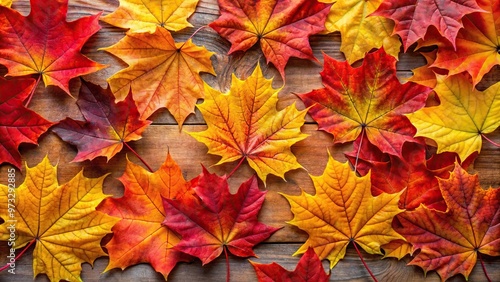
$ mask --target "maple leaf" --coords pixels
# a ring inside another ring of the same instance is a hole
[[[6,162],[10,163],[20,169],[21,163],[21,156],[17,149],[21,143],[37,144],[37,139],[54,124],[46,120],[36,113],[24,107],[23,103],[33,90],[35,84],[35,80],[29,78],[23,79],[7,80],[0,76],[0,110],[1,114],[0,125],[0,164]]]
[[[249,164],[257,173],[260,179],[265,183],[268,174],[273,174],[283,178],[286,172],[302,167],[297,161],[290,148],[295,143],[306,138],[306,134],[301,133],[300,128],[304,123],[307,110],[299,111],[293,104],[280,111],[276,110],[279,89],[272,88],[272,80],[264,77],[259,64],[246,80],[239,80],[234,74],[230,91],[225,95],[205,84],[206,97],[202,104],[197,105],[203,116],[208,126],[207,130],[200,132],[187,132],[197,140],[204,143],[209,149],[208,153],[218,155],[222,157],[218,164],[234,161],[245,157]]]
[[[82,83],[77,103],[86,121],[80,121],[67,118],[59,122],[52,130],[62,139],[78,148],[78,153],[73,160],[75,162],[86,160],[91,160],[99,156],[105,156],[108,160],[121,151],[124,145],[129,146],[125,143],[131,141],[140,139],[143,131],[151,122],[146,120],[139,119],[139,114],[131,94],[128,95],[125,100],[117,103],[114,102],[114,97],[109,88],[104,89],[97,85],[87,82],[82,79]]]
[[[11,7],[12,3],[12,0],[0,0],[0,6]]]
[[[259,42],[268,64],[270,61],[278,70],[283,78],[285,77],[285,67],[290,57],[295,57],[305,59],[316,60],[313,54],[308,40],[309,36],[323,31],[326,17],[330,9],[330,5],[313,0],[299,0],[295,1],[283,0],[257,1],[234,0],[218,0],[221,16],[216,20],[208,25],[232,43],[229,54],[239,51],[245,51]]]
[[[67,0],[55,0],[51,1],[31,0],[31,12],[26,18],[13,9],[0,6],[0,63],[8,68],[8,76],[23,76],[33,74],[39,74],[46,85],[54,85],[59,87],[69,94],[69,79],[97,71],[105,66],[95,62],[82,55],[80,51],[85,42],[100,29],[98,22],[99,14],[81,18],[72,22],[66,22],[66,16],[68,5]]]
[[[402,155],[404,159],[400,159],[394,156],[389,156],[390,161],[386,161],[366,158],[363,155],[366,150],[372,150],[377,149],[366,146],[360,147],[355,145],[353,152],[346,154],[351,163],[355,163],[358,149],[360,150],[359,159],[363,161],[363,166],[358,163],[357,170],[361,175],[367,175],[371,170],[371,190],[373,195],[376,196],[382,193],[394,193],[403,191],[400,200],[399,207],[403,209],[410,210],[417,208],[420,204],[424,204],[428,207],[444,211],[446,208],[439,189],[436,177],[447,177],[449,172],[453,167],[455,159],[453,154],[449,154],[434,156],[434,159],[438,158],[439,167],[431,170],[427,165],[425,146],[415,143],[406,143],[403,147]],[[364,145],[369,142],[363,142]]]
[[[403,142],[415,142],[413,137],[415,130],[404,114],[413,112],[423,107],[431,89],[427,87],[410,82],[401,85],[396,75],[396,59],[388,55],[381,49],[373,53],[367,54],[361,66],[356,68],[351,67],[348,62],[339,62],[325,54],[325,64],[321,75],[324,87],[299,96],[309,109],[309,113],[318,124],[320,129],[333,134],[335,143],[343,143],[356,140],[360,135],[366,134],[368,140],[382,151],[402,158],[401,153]]]
[[[437,143],[437,153],[446,152],[456,152],[461,160],[465,160],[469,156],[475,152],[479,153],[482,145],[481,137],[494,131],[500,124],[500,82],[491,86],[483,92],[473,89],[470,81],[463,73],[446,78],[437,74],[437,84],[434,90],[437,94],[441,102],[439,106],[426,107],[416,112],[407,115],[411,122],[417,129],[416,136],[421,136],[429,138],[433,140]]]
[[[0,201],[0,215],[5,221],[0,227],[0,240],[4,241],[9,240],[9,228],[15,218],[15,249],[21,248],[29,243],[36,245],[33,254],[33,267],[34,277],[44,272],[51,281],[65,280],[70,281],[80,281],[81,264],[85,262],[92,264],[97,257],[106,256],[100,245],[101,239],[111,231],[112,226],[119,220],[94,209],[107,196],[102,193],[102,186],[105,176],[98,178],[85,178],[82,171],[67,183],[59,185],[57,179],[57,171],[56,166],[52,166],[46,156],[42,162],[32,168],[26,167],[26,177],[24,181],[15,191],[15,213],[9,211],[8,201]],[[12,193],[9,187],[5,185],[0,185],[0,197],[5,200]]]
[[[303,192],[298,196],[282,195],[289,201],[294,218],[288,223],[298,227],[309,234],[309,238],[297,251],[294,255],[303,253],[310,247],[314,248],[320,259],[328,258],[332,269],[345,255],[347,246],[351,243],[355,243],[362,247],[365,251],[371,254],[382,254],[380,246],[397,239],[405,239],[394,230],[391,225],[394,216],[402,212],[398,205],[401,192],[393,194],[382,193],[375,197],[371,195],[370,173],[362,177],[358,177],[350,168],[347,162],[342,164],[329,156],[328,164],[322,176],[311,176],[316,192],[314,196]]]
[[[166,29],[159,28],[152,34],[127,32],[126,36],[115,45],[102,49],[126,61],[129,67],[118,72],[108,79],[111,89],[118,100],[123,100],[131,89],[141,117],[146,119],[158,109],[165,106],[181,126],[188,115],[194,112],[196,101],[204,96],[203,83],[199,73],[206,72],[215,75],[210,58],[214,54],[202,47],[193,44],[191,40],[181,43],[175,43],[170,33]]]
[[[416,68],[412,70],[413,74],[414,75],[407,80],[432,88],[435,87],[437,82],[436,79],[436,74],[447,75],[447,71],[442,70],[431,66],[436,59],[437,49],[429,52],[420,52],[421,56],[422,54],[426,60],[427,64],[423,66]]]
[[[285,269],[277,263],[266,264],[262,264],[250,261],[256,272],[257,276],[259,282],[288,281],[300,282],[301,281],[306,282],[310,281],[321,282],[325,282],[329,281],[330,275],[325,273],[321,261],[312,248],[309,248],[300,259],[295,270],[293,271],[289,271]]]
[[[403,235],[414,247],[421,250],[409,264],[421,266],[425,271],[436,270],[443,281],[454,275],[461,273],[467,279],[475,264],[479,253],[494,256],[500,256],[500,243],[498,239],[500,235],[500,194],[498,189],[491,189],[483,190],[479,185],[477,175],[470,175],[456,163],[454,170],[451,174],[449,179],[439,179],[439,185],[448,208],[446,212],[438,211],[422,206],[413,211],[404,213],[397,216],[402,227],[396,227],[396,231]]]
[[[471,13],[484,11],[476,4],[476,1],[460,0],[434,1],[436,0],[388,0],[382,2],[378,9],[371,15],[383,16],[393,20],[395,23],[394,33],[396,33],[401,37],[405,51],[414,43],[421,39],[423,39],[429,27],[434,26],[440,34],[444,37],[454,46],[456,37],[458,32],[463,26],[461,19],[466,15]]]
[[[443,69],[449,70],[449,76],[463,72],[468,72],[472,77],[474,87],[482,80],[483,76],[491,70],[496,65],[500,65],[500,26],[497,21],[500,17],[500,0],[477,0],[478,5],[487,12],[483,13],[475,13],[465,16],[463,20],[464,28],[459,31],[456,40],[456,48],[448,44],[442,43],[437,43],[438,49],[436,59],[432,66]]]
[[[215,174],[210,174],[203,166],[203,171],[198,177],[198,182],[192,186],[194,194],[185,194],[183,198],[171,199],[163,198],[166,217],[163,223],[170,229],[181,235],[182,240],[173,248],[199,258],[204,265],[216,258],[226,249],[234,255],[241,257],[255,256],[252,248],[257,244],[268,238],[273,233],[279,229],[258,222],[257,216],[263,204],[266,192],[260,192],[255,175],[240,185],[237,194],[230,194],[226,176],[220,177]]]
[[[190,261],[191,257],[172,248],[179,242],[180,237],[162,225],[165,215],[161,198],[178,199],[191,188],[192,183],[185,181],[180,169],[169,153],[166,160],[157,172],[152,173],[127,160],[126,170],[120,180],[125,187],[124,196],[118,199],[112,198],[105,199],[99,207],[98,210],[121,219],[113,228],[113,237],[105,246],[109,254],[110,261],[105,271],[118,267],[122,269],[129,266],[141,263],[150,263],[156,271],[162,273],[165,279],[179,261]]]
[[[379,48],[383,47],[387,53],[397,59],[400,51],[401,43],[396,35],[391,34],[395,23],[385,18],[377,16],[370,15],[379,7],[383,0],[352,0],[336,1],[330,0],[325,2],[334,3],[328,16],[325,26],[328,32],[334,32],[339,31],[342,37],[340,50],[344,53],[347,61],[351,64],[358,60],[363,58],[365,54],[375,48]]]
[[[115,11],[101,18],[101,20],[115,26],[122,28],[127,28],[134,32],[155,32],[157,26],[163,27],[172,31],[178,31],[187,27],[193,26],[186,20],[195,10],[199,0],[182,0],[178,1],[164,0],[143,1],[139,0],[120,0],[120,5]]]

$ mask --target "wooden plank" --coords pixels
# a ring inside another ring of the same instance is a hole
[[[315,193],[309,175],[320,175],[323,171],[329,152],[338,160],[346,161],[343,154],[352,148],[352,144],[334,145],[331,135],[319,131],[309,116],[303,130],[309,137],[293,146],[293,151],[304,168],[286,173],[286,182],[271,175],[266,185],[259,181],[259,188],[268,191],[259,219],[266,224],[282,228],[264,243],[256,247],[256,253],[261,258],[252,260],[264,263],[275,261],[292,270],[299,259],[291,256],[307,238],[306,233],[285,223],[292,218],[288,203],[279,193],[298,195],[302,189],[309,193]],[[220,158],[216,156],[208,155],[206,147],[184,132],[199,131],[206,129],[203,118],[199,112],[189,117],[181,132],[167,110],[161,110],[152,116],[154,124],[147,129],[142,140],[130,143],[147,161],[155,170],[160,166],[169,151],[182,169],[186,179],[191,179],[201,173],[201,163],[219,175],[230,172],[237,163],[213,166]],[[87,177],[96,177],[109,173],[104,185],[105,193],[120,197],[123,193],[123,186],[116,178],[123,174],[127,155],[131,161],[140,164],[138,159],[125,150],[107,162],[103,157],[91,162],[70,163],[76,154],[75,148],[61,141],[57,136],[50,132],[41,137],[39,146],[23,145],[19,148],[28,167],[39,163],[46,154],[53,164],[58,163],[60,184],[67,182],[83,168]],[[283,86],[283,82],[275,69],[265,65],[265,61],[257,46],[246,52],[227,56],[230,44],[209,28],[205,28],[193,38],[194,42],[217,53],[212,59],[217,76],[203,75],[204,80],[213,87],[223,91],[228,90],[233,73],[240,78],[247,76],[259,61],[268,77],[275,76],[273,86],[277,88]],[[295,103],[303,110],[304,106],[294,94],[305,93],[321,86],[319,74],[324,53],[342,61],[343,56],[340,52],[340,33],[311,36],[311,45],[320,63],[292,58],[286,69],[286,83],[280,93],[279,108]],[[84,77],[89,80],[104,86],[108,77],[127,66],[118,59],[99,49],[116,43],[125,35],[125,31],[101,22],[103,29],[88,41],[82,51],[96,61],[110,65],[107,69]],[[54,123],[68,116],[78,120],[82,118],[74,99],[55,87],[46,88],[40,85],[30,107]],[[162,281],[163,277],[146,264],[134,266],[123,271],[116,269],[101,275],[109,259],[101,258],[96,261],[94,270],[84,263],[82,276],[85,281]],[[409,258],[400,261],[363,254],[366,260],[380,281],[424,281],[423,272],[416,267],[405,266]],[[199,261],[189,264],[182,263],[171,274],[169,281],[203,280],[212,281],[225,281],[226,269],[224,257],[220,257],[204,268]],[[500,185],[500,156],[498,148],[486,142],[480,155],[471,169],[478,172],[483,187]],[[351,246],[346,256],[332,272],[331,281],[372,281]],[[101,11],[108,14],[118,6],[118,0],[70,0],[68,19],[72,20]],[[183,30],[175,35],[176,41],[184,41],[198,28],[216,19],[218,15],[217,0],[201,0],[195,13],[189,20],[196,27]],[[232,281],[255,281],[255,274],[247,260],[230,256]],[[421,55],[409,52],[401,55],[397,64],[398,76],[403,80],[411,75],[411,70],[426,63]],[[31,250],[18,263],[18,274],[13,276],[5,272],[0,273],[0,281],[28,281],[32,279],[31,260]],[[229,181],[232,192],[236,191],[241,183],[254,173],[245,163]],[[486,258],[486,266],[493,281],[500,281],[500,258]],[[478,86],[483,89],[500,79],[500,67],[495,67]],[[25,15],[29,13],[29,0],[14,1],[14,8],[20,10]],[[484,281],[484,276],[478,264],[470,277],[470,281]],[[3,164],[0,168],[0,183],[6,183],[7,171],[11,166]],[[3,244],[0,248],[0,264],[6,263],[7,246]],[[79,81],[75,79],[71,83],[71,93],[77,98]],[[430,272],[425,281],[440,281],[436,273]],[[489,137],[500,143],[500,132],[496,131]],[[21,173],[17,173],[17,184],[22,183],[24,168]],[[464,281],[463,277],[457,276],[449,281]],[[36,281],[47,281],[46,276],[40,276]],[[0,66],[0,76],[6,73],[6,69]],[[328,269],[326,260],[323,265]]]

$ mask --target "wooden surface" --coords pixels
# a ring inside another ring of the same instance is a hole
[[[291,271],[295,266],[299,258],[291,256],[307,238],[306,233],[285,223],[293,217],[288,203],[278,192],[296,195],[303,189],[310,194],[315,192],[308,174],[319,175],[325,168],[328,149],[337,160],[345,160],[343,153],[351,149],[351,145],[333,146],[332,136],[318,130],[310,117],[302,130],[311,136],[291,148],[306,170],[296,170],[286,174],[286,182],[271,175],[265,188],[261,181],[259,187],[268,191],[259,219],[266,224],[284,228],[254,249],[259,258],[250,258],[253,262],[268,263],[275,261]],[[153,124],[145,132],[142,139],[129,144],[156,170],[164,161],[168,150],[180,166],[186,179],[191,179],[201,172],[201,163],[219,175],[228,173],[235,167],[236,163],[213,166],[220,157],[207,154],[207,148],[180,130],[166,109],[152,115]],[[30,168],[40,162],[46,154],[53,164],[58,164],[59,183],[65,183],[84,167],[86,177],[95,177],[110,173],[105,182],[104,192],[119,197],[123,192],[123,186],[117,179],[124,171],[126,155],[135,163],[140,164],[139,160],[125,149],[108,162],[103,157],[90,162],[70,163],[76,154],[75,147],[65,144],[54,134],[50,132],[40,137],[39,146],[23,145],[19,148],[25,161]],[[209,28],[204,28],[192,39],[195,43],[217,53],[212,59],[217,76],[203,75],[204,80],[214,87],[224,90],[229,88],[232,72],[241,78],[247,76],[260,61],[267,77],[274,77],[274,87],[280,87],[283,83],[275,69],[265,65],[265,61],[257,46],[246,52],[227,57],[230,44]],[[321,87],[320,72],[322,68],[321,64],[292,58],[286,68],[286,85],[280,93],[279,108],[295,102],[303,110],[303,105],[293,93],[304,93]],[[127,65],[118,59],[98,49],[114,44],[124,36],[126,31],[101,22],[102,30],[92,37],[81,51],[94,60],[110,66],[97,73],[85,76],[86,79],[104,86],[107,78]],[[82,119],[74,100],[58,88],[39,86],[30,107],[50,121],[56,122],[68,116],[77,119]],[[363,253],[368,265],[380,281],[440,281],[436,272],[429,272],[425,278],[423,271],[417,267],[405,265],[411,260],[384,259]],[[82,277],[84,281],[162,281],[163,277],[146,264],[129,267],[125,270],[115,269],[102,274],[108,262],[108,258],[98,258],[93,269],[87,264],[83,265]],[[179,264],[170,274],[169,281],[224,281],[226,274],[225,260],[222,256],[202,268],[200,261]],[[500,150],[485,142],[480,156],[474,163],[472,170],[478,172],[482,187],[499,186]],[[331,281],[372,281],[351,245],[347,254],[332,271]],[[216,0],[201,0],[194,15],[188,20],[196,27],[186,29],[173,35],[177,41],[185,41],[197,27],[210,23],[218,17],[218,8]],[[72,20],[102,11],[104,15],[113,11],[118,5],[118,1],[93,0],[83,1],[70,0],[68,19]],[[322,62],[322,52],[342,61],[344,56],[340,53],[340,34],[334,34],[313,36],[310,40],[315,56]],[[254,271],[247,259],[230,256],[231,281],[257,281]],[[0,272],[0,281],[32,281],[32,249],[16,264],[16,275]],[[411,75],[411,70],[426,63],[422,56],[411,53],[401,54],[397,65],[399,78],[403,79]],[[233,194],[241,183],[254,173],[245,163],[229,180]],[[199,131],[205,128],[202,115],[198,112],[187,119],[182,131]],[[486,267],[493,281],[500,281],[500,258],[485,257]],[[483,89],[500,79],[500,68],[496,67],[480,84],[478,88]],[[478,262],[470,277],[469,281],[485,281],[484,275]],[[13,7],[27,16],[29,10],[29,1],[14,1]],[[0,183],[6,184],[7,170],[12,166],[5,164],[0,166]],[[7,246],[3,244],[0,248],[0,262],[2,266],[6,261]],[[71,93],[77,98],[79,83],[77,79],[71,81]],[[17,173],[17,185],[24,179],[24,169]],[[500,142],[499,130],[489,136],[495,141]],[[464,281],[463,276],[456,276],[448,281]],[[46,276],[40,275],[36,281],[48,281]],[[0,67],[0,74],[5,74],[5,68]],[[325,270],[329,269],[324,261]]]

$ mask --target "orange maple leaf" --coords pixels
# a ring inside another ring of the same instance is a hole
[[[414,247],[421,250],[409,264],[421,266],[425,271],[436,270],[443,281],[461,272],[467,279],[481,253],[492,256],[500,256],[500,190],[491,188],[486,190],[480,188],[477,175],[470,175],[456,163],[454,170],[451,174],[449,179],[438,179],[440,188],[448,208],[445,212],[430,209],[423,205],[413,211],[408,211],[397,216],[399,223],[395,225],[396,231],[403,235]]]
[[[172,248],[181,240],[179,236],[161,224],[165,218],[165,214],[162,203],[162,198],[174,199],[179,198],[190,189],[192,183],[184,180],[181,170],[168,153],[166,161],[156,172],[152,173],[127,160],[126,170],[120,180],[125,186],[124,196],[120,198],[108,198],[99,206],[98,210],[121,219],[113,228],[113,237],[105,246],[108,251],[110,261],[105,271],[118,267],[123,269],[129,266],[141,263],[150,263],[155,270],[163,274],[165,280],[178,261],[190,261],[191,257]]]
[[[14,221],[16,236],[13,248],[18,249],[28,244],[36,244],[33,253],[33,270],[35,278],[38,274],[45,273],[51,281],[65,280],[70,281],[80,281],[81,263],[86,262],[92,264],[97,257],[106,256],[100,244],[102,238],[111,231],[112,226],[119,220],[96,210],[97,205],[108,196],[102,193],[102,187],[105,176],[98,178],[85,178],[82,171],[66,184],[58,185],[56,167],[51,165],[46,156],[43,161],[32,168],[26,167],[26,177],[23,183],[15,190],[10,186],[0,185],[0,198],[6,200],[0,201],[0,217],[6,221],[0,225],[0,240],[4,241],[9,240],[11,227]],[[15,204],[8,200],[13,193],[15,197]]]
[[[329,161],[322,176],[311,176],[316,190],[316,195],[309,195],[303,191],[300,196],[282,195],[289,201],[294,218],[289,223],[298,227],[309,234],[309,238],[297,251],[294,255],[304,253],[309,247],[313,248],[321,259],[327,258],[330,262],[331,269],[345,256],[347,246],[351,243],[359,244],[369,254],[382,254],[381,246],[395,240],[404,238],[391,227],[393,217],[404,211],[398,208],[398,202],[402,192],[392,194],[382,193],[374,198],[371,193],[370,173],[362,177],[358,177],[355,172],[351,170],[347,162],[342,164],[329,156]]]
[[[162,28],[157,28],[154,33],[136,33],[128,32],[124,38],[114,45],[103,49],[125,61],[129,66],[107,79],[117,100],[123,100],[131,89],[141,117],[145,119],[152,115],[159,108],[166,107],[181,126],[188,115],[194,112],[196,101],[204,96],[203,83],[199,73],[204,72],[215,75],[210,58],[214,54],[202,47],[193,44],[191,40],[181,43],[175,43],[170,33]]]
[[[112,25],[123,28],[127,28],[134,32],[148,32],[153,33],[158,26],[163,27],[169,30],[176,31],[193,26],[186,20],[195,10],[199,0],[180,0],[175,1],[169,0],[154,0],[150,1],[130,0],[120,0],[120,6],[114,11],[100,19]]]
[[[289,1],[285,0],[256,1],[238,0],[218,0],[221,16],[209,25],[232,44],[228,54],[238,51],[246,51],[259,42],[268,63],[272,62],[284,79],[285,75],[285,67],[290,57],[295,57],[305,59],[316,60],[309,43],[309,36],[324,31],[324,24],[331,5],[312,0]]]
[[[59,87],[69,94],[69,79],[97,71],[105,66],[91,60],[80,53],[83,44],[100,29],[98,22],[100,14],[82,18],[72,22],[66,22],[66,16],[68,5],[68,0],[54,0],[50,1],[30,0],[32,9],[29,15],[25,17],[15,10],[0,6],[0,63],[8,68],[8,75],[15,76],[23,76],[33,74],[39,74],[46,85],[54,85]]]
[[[500,24],[497,23],[500,16],[500,0],[477,0],[478,5],[487,12],[480,13],[473,13],[464,17],[463,22],[464,27],[458,33],[456,40],[456,50],[452,45],[436,40],[427,43],[423,42],[421,46],[436,44],[438,45],[436,59],[431,66],[448,70],[450,75],[467,72],[472,76],[473,86],[475,86],[482,80],[483,76],[491,70],[496,65],[500,65]]]
[[[206,97],[203,103],[197,106],[203,115],[208,126],[207,130],[200,132],[187,132],[209,148],[209,153],[223,157],[217,164],[235,161],[242,158],[247,159],[248,163],[257,173],[259,177],[265,184],[268,173],[284,178],[285,172],[302,167],[297,161],[290,148],[295,143],[308,137],[299,130],[305,120],[306,110],[300,111],[296,109],[295,105],[291,105],[280,111],[276,109],[279,89],[272,89],[272,79],[266,79],[263,75],[259,64],[252,74],[245,80],[240,80],[234,75],[229,93],[224,94],[205,84]]]

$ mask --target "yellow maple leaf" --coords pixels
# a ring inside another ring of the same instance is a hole
[[[80,281],[81,263],[86,262],[92,264],[95,259],[106,255],[100,244],[101,239],[110,232],[112,227],[118,220],[94,209],[107,195],[102,194],[102,186],[105,176],[93,179],[84,177],[82,171],[66,184],[58,185],[56,167],[51,165],[46,156],[43,161],[32,168],[26,167],[26,179],[17,189],[4,185],[0,185],[0,199],[14,198],[16,202],[0,201],[0,215],[5,221],[0,227],[0,240],[7,241],[11,236],[11,231],[15,229],[14,249],[21,248],[34,240],[35,246],[33,253],[33,270],[35,278],[38,274],[45,273],[51,281],[65,280],[70,281]]]
[[[440,101],[440,105],[436,106],[423,108],[416,112],[407,115],[411,122],[417,129],[416,136],[421,136],[429,138],[433,140],[437,143],[437,153],[448,151],[457,153],[462,161],[475,152],[479,153],[482,145],[482,138],[486,134],[493,132],[500,124],[500,81],[482,92],[477,90],[473,87],[469,78],[464,74],[447,77],[440,75],[436,75],[437,83],[434,89]]]
[[[166,107],[181,126],[188,115],[194,112],[196,101],[203,97],[203,81],[198,73],[203,72],[215,75],[210,58],[213,54],[204,47],[197,46],[190,40],[183,43],[175,43],[169,31],[158,27],[154,33],[134,33],[129,31],[126,36],[113,46],[102,49],[124,60],[129,66],[108,78],[111,89],[117,99],[124,100],[131,88],[133,96],[142,119],[146,119],[159,108]]]
[[[235,161],[245,157],[250,165],[256,172],[265,184],[267,175],[271,174],[284,178],[284,174],[290,170],[302,167],[297,161],[290,148],[295,143],[308,137],[299,130],[305,121],[306,110],[298,111],[294,104],[280,111],[276,110],[279,89],[272,88],[272,79],[266,79],[263,75],[259,64],[251,75],[245,80],[240,80],[233,75],[230,91],[224,94],[205,84],[205,101],[197,106],[203,116],[208,126],[207,130],[200,132],[189,132],[190,135],[207,146],[210,154],[218,155],[222,158],[217,164]]]
[[[12,0],[0,0],[0,6],[11,7],[12,3]]]
[[[394,23],[390,20],[380,16],[370,16],[381,4],[384,0],[345,0],[341,1],[331,0],[323,0],[324,3],[333,3],[325,25],[327,32],[333,32],[340,31],[342,38],[340,50],[344,53],[347,61],[351,64],[358,60],[363,58],[367,52],[374,48],[384,48],[387,54],[391,55],[397,59],[400,51],[401,44],[397,35],[393,35]]]
[[[402,212],[398,207],[398,202],[402,192],[391,194],[383,193],[373,198],[371,192],[370,173],[362,177],[358,177],[351,169],[348,163],[341,163],[330,157],[323,175],[319,176],[311,176],[316,190],[315,196],[308,194],[303,191],[300,196],[282,195],[289,201],[294,218],[289,223],[309,233],[309,238],[297,251],[294,255],[305,253],[309,247],[312,247],[321,259],[329,259],[331,269],[345,256],[347,246],[352,242],[357,244],[370,254],[382,254],[381,246],[398,239],[405,240],[402,236],[394,231],[391,224],[394,216]]]
[[[155,0],[151,1],[133,0],[120,0],[120,6],[114,11],[100,19],[112,25],[123,28],[127,28],[134,32],[154,32],[158,25],[172,31],[177,31],[187,27],[193,27],[187,20],[190,15],[194,13],[199,0]]]

